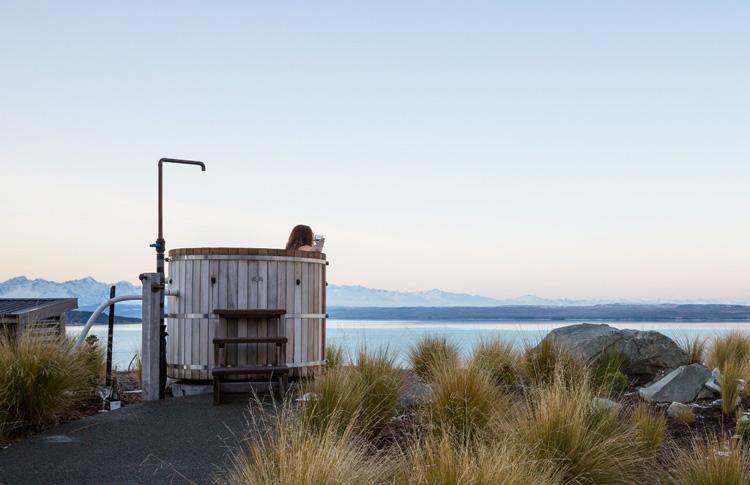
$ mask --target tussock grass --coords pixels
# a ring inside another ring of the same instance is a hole
[[[85,340],[83,345],[79,349],[80,356],[85,375],[85,383],[87,387],[93,390],[98,385],[103,383],[104,378],[106,371],[106,352],[104,346],[95,335],[89,335]]]
[[[478,435],[484,432],[492,419],[494,410],[501,407],[505,400],[489,374],[478,367],[462,369],[443,368],[435,371],[428,400],[425,407],[425,419],[433,432],[451,437],[458,443],[469,443]]]
[[[423,379],[430,380],[436,370],[446,368],[458,368],[460,364],[460,353],[458,347],[444,336],[430,335],[426,335],[410,350],[408,356],[410,365],[416,374]]]
[[[294,410],[289,407],[275,410],[275,415],[258,418],[259,410],[253,413],[253,429],[244,446],[232,454],[228,473],[219,481],[232,485],[312,485],[335,484],[380,484],[391,483],[396,465],[390,456],[380,453],[370,447],[367,442],[358,437],[351,426],[340,429],[332,423],[317,430],[302,426]]]
[[[326,355],[327,368],[332,369],[337,368],[345,364],[346,358],[344,350],[340,345],[328,344],[325,349]]]
[[[707,338],[700,336],[690,337],[686,335],[674,340],[680,348],[688,355],[688,364],[699,363],[701,364],[705,362],[706,350],[708,342]]]
[[[484,443],[473,446],[461,445],[457,446],[449,437],[429,435],[423,442],[416,442],[408,449],[398,473],[396,483],[406,485],[452,485],[456,484],[477,485],[551,485],[560,483],[551,464],[541,461],[531,460],[508,442],[504,441],[491,445]]]
[[[745,485],[750,483],[750,455],[740,443],[733,444],[728,441],[724,441],[713,438],[706,441],[694,441],[689,449],[676,449],[673,453],[671,478],[675,484],[686,485]]]
[[[71,352],[73,342],[63,337],[51,340],[32,337],[34,332],[28,331],[15,338],[5,335],[0,337],[0,404],[6,429],[12,427],[36,427],[54,422],[58,415],[73,408],[83,398],[92,393],[92,388],[101,376],[101,363],[94,360],[101,357],[101,349],[87,343],[76,352]]]
[[[741,397],[740,387],[738,381],[743,376],[744,365],[731,360],[725,362],[723,370],[720,377],[720,393],[722,401],[722,412],[726,415],[733,415]]]
[[[607,352],[598,358],[593,366],[593,383],[599,391],[599,393],[610,396],[618,396],[628,389],[629,383],[628,377],[623,373],[624,363],[624,359],[621,354],[614,352]]]
[[[583,375],[587,375],[587,365],[585,361],[550,339],[544,339],[536,346],[526,345],[521,361],[520,369],[527,382],[533,385],[546,385],[561,377],[565,382],[578,379]]]
[[[750,334],[739,331],[732,331],[714,337],[711,342],[708,361],[711,367],[719,368],[723,374],[728,364],[734,364],[741,368],[750,358]]]
[[[404,373],[394,365],[395,357],[386,350],[370,352],[361,349],[358,353],[354,370],[360,382],[360,386],[364,389],[364,395],[360,403],[360,414],[361,426],[365,434],[375,436],[385,427],[390,419],[395,415],[395,411],[404,388]]]
[[[519,376],[518,372],[519,354],[512,343],[498,339],[481,341],[474,349],[470,363],[470,367],[476,367],[483,370],[489,374],[500,388],[504,390],[509,390],[515,387],[518,383]]]
[[[394,415],[404,384],[404,377],[402,371],[394,366],[394,359],[387,351],[369,352],[363,350],[358,353],[355,365],[344,367],[334,367],[316,378],[303,388],[304,392],[316,397],[312,400],[305,402],[303,409],[303,417],[307,425],[313,429],[322,430],[332,426],[337,427],[342,433],[345,428],[353,427],[354,432],[371,437],[377,435]]]
[[[696,418],[694,409],[691,407],[680,407],[671,415],[672,419],[678,424],[685,426],[690,426],[695,422]]]
[[[513,424],[518,430],[517,438],[520,446],[526,447],[527,453],[539,460],[546,460],[556,465],[564,483],[617,484],[628,484],[636,482],[643,473],[644,465],[651,455],[642,444],[635,428],[620,418],[617,410],[596,408],[592,405],[593,391],[587,384],[586,376],[580,376],[577,384],[569,385],[564,377],[558,374],[551,384],[538,387],[530,393],[524,411],[517,416]]]
[[[665,440],[667,429],[666,416],[662,413],[651,409],[646,404],[641,404],[635,408],[631,416],[631,421],[644,451],[648,454],[655,455],[661,448]]]

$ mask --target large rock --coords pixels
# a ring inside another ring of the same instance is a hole
[[[711,376],[711,370],[700,364],[692,364],[679,367],[657,381],[645,387],[639,389],[639,395],[645,399],[654,402],[674,402],[685,403],[692,402],[703,388],[704,385]]]
[[[688,358],[686,354],[673,340],[658,332],[654,331],[620,330],[605,324],[593,324],[585,323],[558,328],[552,331],[545,337],[591,361],[604,354],[611,352],[619,353],[625,361],[623,371],[630,377],[639,382],[647,382],[653,379],[660,370],[672,369],[688,363]]]

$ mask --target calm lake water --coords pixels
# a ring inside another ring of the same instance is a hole
[[[552,329],[582,322],[570,321],[563,322],[455,321],[381,321],[327,320],[327,343],[339,344],[351,353],[362,347],[373,349],[386,348],[395,355],[399,365],[405,365],[407,350],[425,334],[444,335],[459,345],[464,353],[469,353],[474,346],[483,339],[499,337],[521,346],[528,343],[536,343]],[[675,322],[605,322],[617,328],[659,331],[673,338],[693,337],[697,335],[708,337],[732,330],[750,330],[750,323],[719,323],[701,322],[697,323]],[[113,341],[113,364],[120,369],[126,369],[141,345],[141,324],[121,324],[115,326]],[[104,324],[92,327],[91,333],[106,341],[107,328]],[[80,334],[81,326],[67,326],[68,335]]]

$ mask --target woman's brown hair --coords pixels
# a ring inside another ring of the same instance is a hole
[[[303,246],[313,246],[313,231],[308,225],[297,225],[292,230],[286,245],[286,250],[296,250]]]

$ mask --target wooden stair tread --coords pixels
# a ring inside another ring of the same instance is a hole
[[[223,375],[240,374],[265,373],[273,372],[274,373],[288,373],[291,369],[286,366],[264,366],[258,365],[256,366],[221,367],[215,367],[212,371],[213,374],[219,376]]]
[[[277,318],[286,314],[286,309],[215,309],[213,313],[224,319],[260,319]]]
[[[287,337],[223,337],[219,338],[214,338],[213,341],[214,344],[231,344],[254,343],[272,343],[283,344],[288,342]]]

